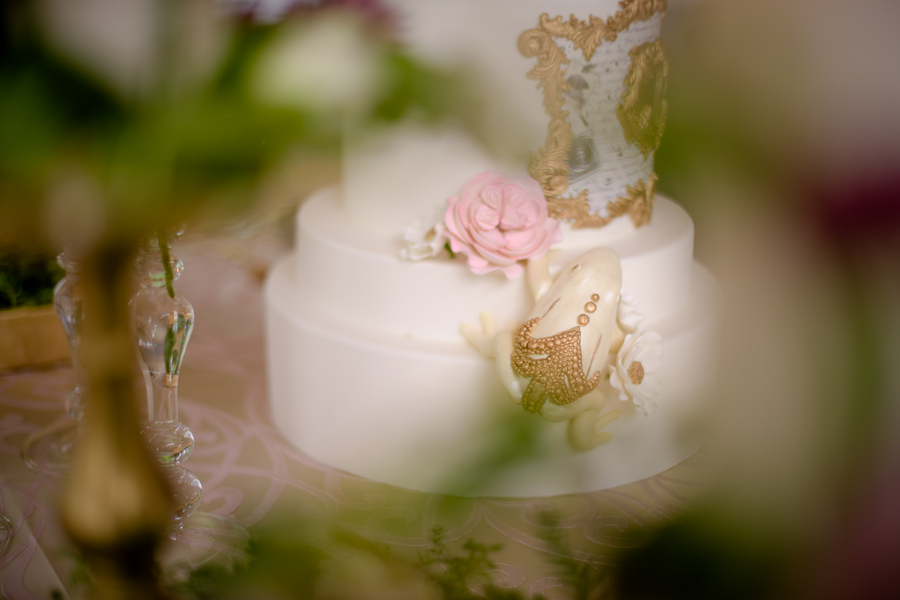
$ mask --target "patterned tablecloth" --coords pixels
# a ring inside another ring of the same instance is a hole
[[[260,261],[238,260],[246,249],[233,239],[194,239],[180,244],[175,250],[187,267],[177,286],[193,304],[198,320],[186,354],[179,385],[181,418],[196,435],[195,449],[185,465],[201,479],[204,491],[200,510],[231,516],[252,532],[295,515],[356,532],[404,553],[427,548],[433,527],[442,525],[449,548],[458,549],[467,539],[504,546],[494,557],[498,572],[489,575],[499,587],[517,587],[529,596],[568,597],[552,564],[552,556],[565,553],[600,570],[609,566],[623,547],[641,542],[639,533],[683,513],[703,490],[702,460],[692,459],[658,476],[607,491],[548,498],[520,499],[481,498],[462,499],[405,490],[365,480],[319,463],[289,445],[272,423],[267,405]],[[61,481],[35,474],[21,461],[20,448],[27,435],[63,416],[63,399],[73,386],[73,370],[67,362],[38,368],[0,372],[0,511],[9,517],[15,533],[12,542],[0,561],[0,591],[12,599],[50,598],[53,589],[77,598],[70,576],[77,563],[56,516]],[[568,549],[553,546],[541,532],[542,514],[554,509]]]

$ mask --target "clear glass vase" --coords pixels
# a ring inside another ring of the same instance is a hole
[[[80,266],[70,252],[64,251],[58,255],[57,262],[67,273],[54,289],[54,305],[71,347],[75,384],[74,389],[66,396],[65,405],[68,417],[30,435],[23,445],[22,456],[27,465],[40,473],[59,477],[63,475],[70,469],[73,448],[82,435],[82,423],[85,383],[84,371],[80,355],[84,309]]]
[[[139,362],[144,374],[148,403],[148,422],[142,432],[150,451],[157,459],[172,488],[174,496],[173,518],[177,527],[196,510],[202,495],[202,487],[199,480],[189,471],[180,466],[193,450],[194,438],[189,428],[180,422],[178,410],[178,380],[183,357],[194,326],[194,311],[189,301],[171,285],[167,284],[163,256],[168,259],[173,281],[179,277],[183,268],[181,261],[168,253],[168,245],[161,248],[157,239],[153,238],[142,244],[135,266],[140,288],[130,301],[130,320]]]

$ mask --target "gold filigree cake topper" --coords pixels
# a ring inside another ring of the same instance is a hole
[[[631,60],[629,72],[625,80],[625,89],[622,94],[622,101],[617,105],[616,112],[624,131],[626,141],[636,144],[640,149],[645,159],[658,148],[664,132],[668,109],[668,105],[665,99],[668,73],[668,65],[662,40],[658,39],[632,48],[628,53]]]
[[[552,218],[572,220],[572,227],[576,229],[580,228],[601,227],[618,217],[628,214],[636,227],[649,223],[654,205],[657,178],[656,174],[651,174],[647,183],[640,179],[635,186],[626,185],[626,196],[607,204],[607,217],[589,213],[589,208],[587,200],[587,191],[583,190],[577,197],[553,198],[548,198],[548,212]]]
[[[533,338],[532,334],[542,319],[537,317],[528,321],[516,332],[511,362],[514,371],[523,377],[531,379],[522,397],[522,406],[526,411],[540,413],[542,407],[547,400],[558,405],[571,403],[593,390],[600,383],[601,375],[598,370],[590,379],[586,379],[583,369],[580,326],[587,325],[587,317],[583,314],[585,323],[579,321],[579,325],[545,338]]]
[[[628,187],[626,196],[608,204],[609,219],[590,214],[585,191],[574,198],[561,198],[568,188],[569,169],[565,161],[574,136],[568,119],[569,113],[562,108],[565,101],[563,93],[571,90],[566,80],[564,66],[570,61],[554,41],[555,37],[565,38],[581,51],[588,62],[603,41],[612,42],[633,23],[648,20],[657,13],[665,15],[667,0],[621,0],[619,12],[605,21],[591,15],[586,23],[572,15],[566,23],[560,15],[551,20],[547,14],[541,15],[538,26],[523,33],[518,39],[518,49],[525,58],[537,57],[537,65],[528,72],[527,76],[538,81],[544,93],[543,104],[550,118],[545,146],[529,158],[529,174],[539,182],[546,197],[551,216],[574,219],[573,227],[600,227],[612,220],[613,209],[619,211],[617,215],[629,213],[637,226],[649,222],[655,188],[655,174],[648,183],[639,181],[635,187]],[[633,83],[642,82],[647,69],[643,67],[635,68],[634,55],[623,95],[622,112],[630,118],[629,111],[639,106],[641,86]],[[629,122],[632,132],[640,130],[642,110]],[[629,209],[634,198],[642,198],[647,211]],[[626,140],[631,136],[644,153],[644,147],[640,142],[646,134],[629,134],[626,129]],[[662,128],[657,126],[652,131],[661,136]],[[650,191],[649,201],[640,190]],[[629,79],[635,80],[630,87]]]

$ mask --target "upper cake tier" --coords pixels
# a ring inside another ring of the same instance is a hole
[[[659,36],[666,0],[453,0],[391,0],[402,41],[417,55],[433,63],[462,66],[474,73],[464,93],[478,109],[477,122],[481,137],[495,141],[496,156],[485,151],[471,135],[453,126],[429,128],[412,118],[402,125],[349,138],[344,155],[344,201],[349,218],[384,235],[397,235],[416,217],[460,190],[473,175],[490,169],[516,176],[530,173],[542,186],[548,198],[580,198],[579,204],[567,207],[567,218],[594,216],[595,221],[609,217],[609,204],[642,193],[653,186],[653,155],[665,123],[666,62]]]
[[[478,276],[470,271],[462,260],[441,256],[415,263],[399,259],[401,241],[379,235],[349,220],[341,209],[340,189],[335,188],[313,195],[297,214],[297,280],[303,284],[298,292],[305,305],[321,314],[355,329],[458,343],[462,341],[458,328],[463,322],[476,323],[481,312],[486,310],[499,317],[522,321],[533,303],[524,278],[509,280],[499,271]],[[686,211],[670,200],[659,196],[653,220],[648,225],[635,229],[629,220],[620,220],[603,229],[571,230],[564,226],[563,241],[551,255],[551,274],[555,276],[560,267],[591,248],[605,246],[613,249],[620,259],[623,273],[622,290],[637,299],[641,311],[651,324],[680,310],[690,293],[694,226]]]

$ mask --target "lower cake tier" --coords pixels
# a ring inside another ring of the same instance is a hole
[[[288,257],[273,268],[265,287],[269,390],[273,420],[294,446],[323,463],[369,479],[424,492],[469,493],[483,496],[538,497],[599,490],[634,482],[666,470],[691,456],[701,445],[716,373],[716,281],[702,266],[694,265],[690,298],[677,313],[646,326],[663,337],[662,393],[656,398],[657,411],[647,417],[623,401],[607,386],[606,410],[619,410],[623,414],[603,429],[613,434],[613,441],[586,452],[575,451],[567,442],[567,423],[549,423],[537,415],[528,415],[507,396],[496,375],[494,361],[483,357],[461,340],[457,343],[389,335],[348,326],[348,322],[315,312],[304,300],[293,257]],[[459,484],[478,461],[496,450],[503,437],[503,422],[523,417],[534,419],[540,436],[541,452],[495,474],[479,488],[460,489]],[[357,309],[366,310],[363,296]]]

